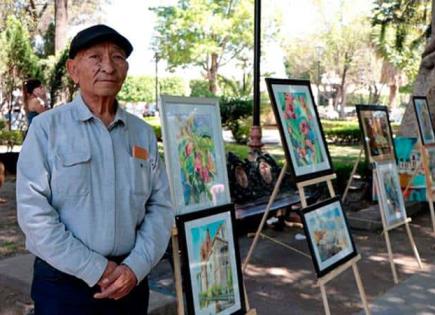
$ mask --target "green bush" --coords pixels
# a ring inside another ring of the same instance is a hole
[[[0,130],[5,129],[7,125],[7,124],[6,120],[4,120],[0,119]]]
[[[351,173],[355,163],[348,164],[350,163],[345,163],[333,161],[334,170],[337,176],[336,181],[336,188],[338,194],[342,194],[344,191],[348,182]],[[369,168],[367,162],[363,160],[361,160],[358,165],[356,173],[360,175],[365,179],[369,173]]]
[[[209,82],[205,80],[192,80],[189,82],[189,86],[191,90],[190,96],[195,97],[214,97],[213,93],[209,91]]]
[[[13,130],[11,131],[3,129],[4,130],[0,130],[0,144],[3,145],[21,145],[23,142],[23,138],[24,140],[23,134],[21,131]]]
[[[230,98],[222,97],[220,100],[220,109],[221,113],[222,125],[227,128],[231,131],[236,142],[240,144],[246,144],[248,140],[249,135],[249,131],[252,124],[252,113],[253,103],[252,99],[242,98]]]
[[[358,144],[361,140],[361,132],[358,121],[334,121],[322,120],[322,125],[325,135],[325,137],[328,143],[339,144]]]

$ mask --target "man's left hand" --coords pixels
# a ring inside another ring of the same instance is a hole
[[[125,296],[135,287],[137,283],[137,279],[134,273],[128,266],[124,265],[119,265],[111,274],[104,279],[104,284],[101,292],[94,295],[94,298],[99,299],[109,298],[117,300]]]

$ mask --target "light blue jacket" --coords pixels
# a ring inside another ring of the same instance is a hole
[[[18,222],[26,236],[26,246],[28,250],[59,270],[82,279],[90,286],[94,286],[103,274],[109,256],[129,255],[123,262],[132,269],[140,282],[162,256],[167,246],[174,220],[174,215],[166,173],[158,154],[156,138],[151,127],[141,120],[118,107],[113,123],[108,128],[92,113],[78,95],[72,102],[43,113],[34,119],[25,140],[19,157],[17,169],[17,200]],[[135,144],[149,152],[147,161],[132,156],[132,148]]]

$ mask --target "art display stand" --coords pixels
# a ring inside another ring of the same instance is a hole
[[[348,180],[346,187],[341,200],[344,205],[344,203],[345,201],[349,190],[358,166],[361,160],[362,154],[364,150],[363,146],[361,146],[360,150],[359,155],[354,165]]]
[[[357,262],[362,258],[359,254],[342,265],[333,270],[327,274],[319,278],[317,284],[320,288],[325,314],[330,315],[331,314],[327,297],[325,285],[344,271],[351,267],[352,267],[355,278],[363,306],[366,314],[370,315],[370,313],[365,292],[358,269]],[[245,260],[242,266],[242,271],[244,274],[260,235],[284,247],[308,257],[310,256],[288,245],[273,239],[263,234],[262,231],[272,204],[277,194],[287,168],[287,162],[285,162],[277,181],[263,216]],[[307,207],[307,199],[305,193],[305,187],[321,183],[326,182],[329,192],[331,198],[335,196],[335,192],[331,181],[336,177],[335,173],[317,178],[297,183],[302,208]]]
[[[390,264],[393,276],[394,283],[398,285],[398,278],[395,266],[394,261],[391,244],[389,236],[389,232],[392,230],[405,225],[406,231],[413,251],[419,267],[421,269],[423,268],[422,265],[418,250],[415,243],[409,226],[409,222],[411,222],[411,218],[406,217],[405,220],[401,221],[389,226],[386,221],[385,216],[386,209],[384,209],[380,196],[381,192],[380,193],[377,170],[374,170],[374,181],[375,189],[379,198],[378,199],[379,207],[380,209],[383,228],[383,232],[385,236],[385,239],[388,253],[388,257]]]
[[[367,315],[371,314],[369,309],[365,292],[361,279],[358,268],[357,263],[361,258],[359,254],[342,265],[336,268],[327,274],[323,276],[318,279],[318,284],[320,288],[325,312],[326,315],[330,315],[329,303],[327,298],[325,285],[343,272],[351,267],[353,271],[356,282],[364,310]],[[332,183],[332,179],[336,178],[335,173],[330,175],[324,176],[303,182],[297,183],[297,185],[301,200],[301,204],[303,208],[307,207],[307,203],[304,191],[305,187],[321,183],[326,182],[329,192],[331,198],[335,197],[335,192]]]
[[[417,144],[419,148],[421,155],[421,164],[425,175],[426,185],[426,195],[429,206],[432,224],[433,231],[435,234],[435,219],[434,202],[435,188],[433,185],[433,181],[430,169],[428,147],[434,147],[435,145],[428,145],[426,146],[421,143],[420,139]]]
[[[184,296],[183,292],[182,279],[181,263],[180,258],[179,245],[178,230],[175,225],[172,229],[171,239],[172,247],[172,252],[174,272],[175,284],[176,295],[177,307],[177,315],[186,315],[185,309]],[[247,312],[244,314],[249,315],[257,315],[256,309],[250,309],[248,298],[245,287],[244,285],[243,290]]]

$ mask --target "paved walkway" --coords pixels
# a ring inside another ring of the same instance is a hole
[[[400,282],[394,285],[386,253],[385,242],[380,232],[353,231],[353,235],[359,251],[363,257],[358,266],[373,314],[435,314],[435,252],[432,247],[433,239],[428,213],[424,211],[415,218],[411,227],[424,264],[423,270],[418,269],[404,229],[393,230],[390,235]],[[258,314],[271,314],[276,315],[285,314],[323,314],[323,307],[319,289],[316,285],[316,279],[310,259],[263,239],[258,244],[245,276],[245,282],[251,306],[257,309]],[[348,270],[328,284],[326,288],[332,314],[363,314],[360,300],[352,272]],[[175,315],[175,302],[171,268],[167,260],[163,260],[155,269],[150,277],[150,284],[152,291],[150,305],[150,314]],[[28,293],[31,279],[33,257],[28,254],[0,260],[0,283]],[[306,241],[300,239],[301,230],[294,227],[286,227],[282,232],[268,228],[265,233],[301,251],[308,253]],[[242,235],[240,239],[241,257],[245,257],[252,239]]]

